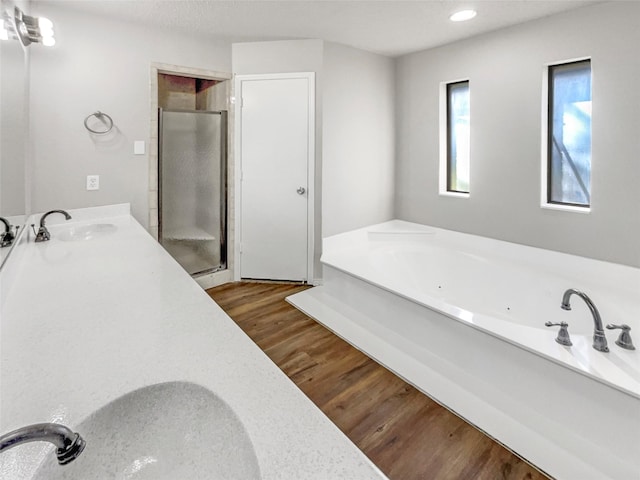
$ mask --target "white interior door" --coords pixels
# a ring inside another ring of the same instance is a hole
[[[240,103],[240,186],[240,270],[242,278],[308,281],[312,255],[310,248],[310,229],[312,221],[311,198],[314,134],[313,120],[314,92],[313,74],[285,74],[278,75],[238,77]]]

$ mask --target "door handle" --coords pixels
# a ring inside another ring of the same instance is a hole
[[[300,195],[303,195],[306,191],[306,189],[305,188],[301,186],[302,187],[297,187],[299,188],[295,191]]]

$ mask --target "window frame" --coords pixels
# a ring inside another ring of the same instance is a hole
[[[451,184],[451,150],[452,137],[450,129],[451,112],[450,111],[450,95],[451,87],[462,84],[466,84],[469,91],[469,108],[471,111],[471,103],[470,78],[464,78],[440,83],[440,123],[439,127],[440,135],[440,158],[439,195],[461,198],[469,198],[471,187],[471,179],[469,179],[469,191],[452,190],[448,188]],[[471,172],[471,165],[469,165],[469,172]],[[469,127],[471,124],[471,119],[469,119]]]
[[[593,70],[591,57],[578,58],[545,64],[543,79],[543,92],[542,99],[543,103],[542,128],[542,140],[541,155],[542,159],[541,178],[541,207],[549,209],[581,213],[590,213],[593,201],[592,188],[592,182],[590,182],[589,200],[589,204],[583,204],[567,202],[551,201],[552,185],[552,152],[554,147],[552,138],[553,130],[553,105],[554,107],[553,71],[555,68],[588,63],[591,74],[591,82],[593,82]],[[591,153],[590,164],[590,171],[592,171],[593,157]],[[590,141],[593,142],[592,136]]]

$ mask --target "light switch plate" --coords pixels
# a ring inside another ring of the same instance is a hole
[[[145,142],[143,141],[134,141],[134,154],[137,155],[144,155],[145,153]]]

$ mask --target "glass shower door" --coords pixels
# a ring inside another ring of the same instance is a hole
[[[226,112],[170,110],[160,109],[159,116],[159,241],[170,254],[192,275],[212,272],[226,268]]]

